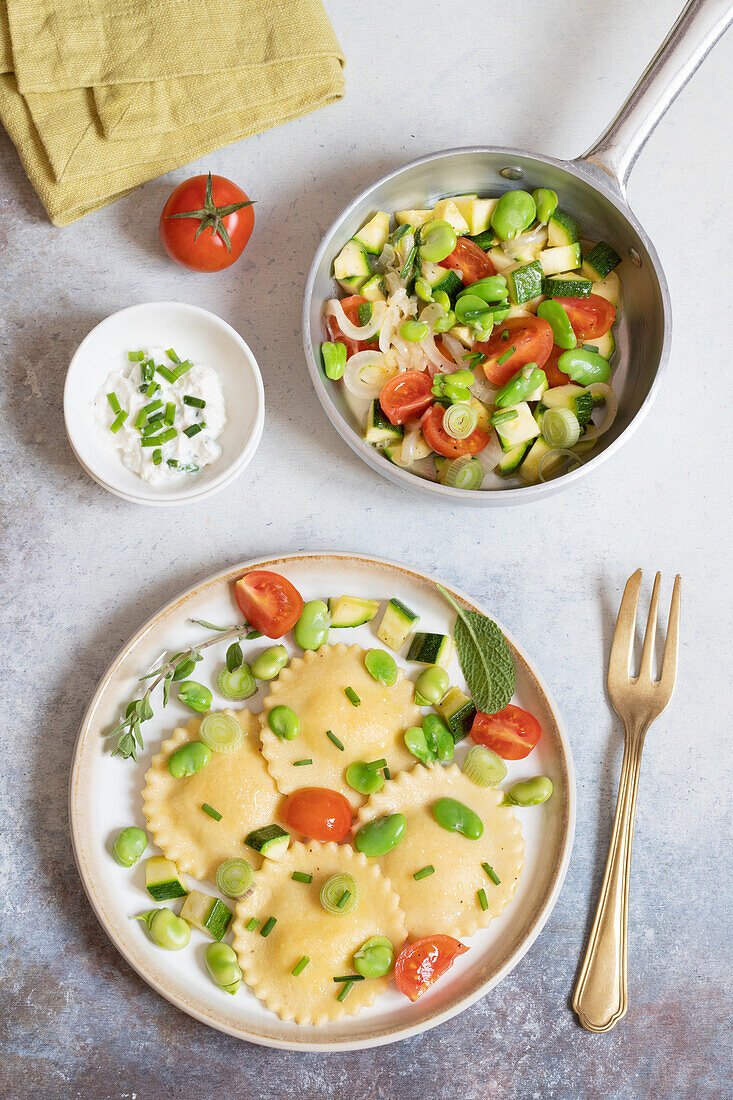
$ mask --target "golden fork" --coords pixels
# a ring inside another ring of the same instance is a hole
[[[627,581],[616,624],[608,670],[608,690],[613,707],[624,724],[625,744],[620,783],[612,836],[599,900],[586,952],[575,989],[573,1007],[583,1027],[594,1032],[609,1031],[627,1011],[627,943],[629,883],[635,808],[644,738],[649,727],[668,705],[674,689],[677,663],[681,586],[681,577],[677,575],[674,583],[660,679],[654,682],[652,672],[661,574],[656,574],[644,638],[639,676],[630,676],[629,668],[633,647],[642,574],[640,568]]]

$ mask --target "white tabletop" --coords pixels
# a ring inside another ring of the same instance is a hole
[[[681,0],[542,3],[336,3],[326,4],[348,58],[344,101],[185,167],[63,230],[50,226],[6,136],[0,133],[0,384],[4,392],[2,443],[5,638],[2,874],[10,949],[2,965],[16,1015],[8,1095],[21,1096],[37,1074],[33,1096],[214,1095],[285,1096],[300,1086],[307,1066],[310,1094],[363,1095],[363,1074],[373,1083],[372,1096],[663,1096],[721,1096],[726,1066],[709,1054],[723,1038],[728,913],[719,910],[727,848],[724,773],[731,766],[727,725],[731,524],[726,400],[731,369],[726,314],[732,280],[729,116],[733,39],[719,44],[652,136],[632,174],[629,201],[662,256],[674,303],[674,339],[665,387],[644,424],[620,452],[569,492],[539,504],[495,511],[460,510],[395,488],[362,464],[331,428],[311,388],[299,337],[302,291],[312,255],[325,229],[355,192],[387,170],[429,151],[475,143],[511,145],[563,158],[579,154],[604,128],[675,19]],[[294,1056],[242,1047],[181,1015],[146,988],[116,955],[89,910],[73,867],[66,824],[66,779],[76,729],[94,685],[125,638],[162,603],[209,572],[256,555],[309,549],[353,550],[403,560],[453,581],[489,605],[536,659],[564,711],[578,768],[579,808],[576,848],[562,897],[543,935],[516,972],[482,1002],[443,1028],[392,1048],[343,1057]],[[221,494],[192,507],[158,510],[123,503],[100,488],[79,468],[65,438],[60,401],[66,367],[78,342],[104,315],[130,304],[158,298],[199,303],[226,319],[247,339],[261,365],[268,407],[262,444],[250,468]],[[639,795],[631,900],[629,1015],[606,1037],[578,1030],[567,1004],[605,857],[623,740],[604,693],[605,664],[623,582],[640,565],[647,600],[655,570],[662,570],[664,615],[676,571],[684,578],[678,692],[648,737]],[[156,220],[174,184],[207,169],[232,177],[257,201],[255,233],[242,260],[221,275],[195,275],[173,265],[159,247]]]

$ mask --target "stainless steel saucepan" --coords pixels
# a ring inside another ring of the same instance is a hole
[[[315,256],[306,285],[302,326],[306,359],[317,394],[334,427],[361,458],[389,480],[445,499],[492,506],[534,501],[571,486],[617,451],[645,417],[661,384],[671,342],[671,310],[667,283],[654,247],[627,204],[626,190],[629,174],[650,133],[733,19],[733,7],[728,0],[690,0],[662,45],[611,124],[584,155],[570,162],[508,148],[472,147],[450,150],[423,157],[382,177],[356,197],[329,228]],[[620,269],[623,291],[621,317],[615,328],[618,352],[613,382],[620,406],[616,422],[582,466],[557,479],[531,486],[481,491],[458,490],[421,478],[393,464],[360,437],[339,387],[325,377],[318,348],[324,337],[324,302],[335,294],[331,263],[342,247],[375,211],[429,207],[442,196],[458,193],[496,194],[507,189],[507,180],[527,190],[548,186],[560,195],[562,207],[578,218],[588,239],[609,241],[625,261]]]

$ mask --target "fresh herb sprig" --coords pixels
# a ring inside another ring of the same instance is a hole
[[[479,613],[461,608],[445,588],[438,583],[437,588],[458,614],[454,634],[459,661],[474,703],[478,710],[490,715],[504,708],[511,701],[515,685],[515,671],[511,651],[503,634],[494,621]]]
[[[142,749],[144,745],[141,729],[141,724],[154,716],[151,698],[157,687],[162,683],[162,704],[164,708],[168,703],[172,684],[188,677],[202,657],[202,651],[230,637],[236,639],[235,644],[243,637],[248,637],[249,625],[245,623],[232,627],[220,627],[203,620],[190,620],[217,632],[217,636],[178,653],[148,673],[140,677],[140,681],[153,680],[141,697],[127,703],[124,719],[104,736],[118,736],[117,745],[112,754],[136,761],[138,748]]]

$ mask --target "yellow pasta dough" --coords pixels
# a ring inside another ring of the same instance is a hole
[[[312,842],[292,844],[281,860],[264,865],[252,894],[238,902],[233,926],[235,947],[243,975],[257,997],[281,1018],[301,1024],[319,1025],[358,1013],[388,987],[389,977],[356,981],[343,1002],[336,999],[343,986],[334,982],[333,977],[354,973],[353,956],[365,941],[378,934],[391,940],[397,955],[406,936],[405,920],[395,892],[376,864],[346,845]],[[359,903],[352,913],[334,915],[327,912],[318,901],[323,883],[336,873],[349,873],[359,886]],[[311,884],[292,880],[294,870],[312,874]],[[308,964],[297,977],[291,973],[303,956],[310,958]],[[277,920],[266,938],[259,934],[270,916]],[[247,932],[246,923],[254,916],[260,923],[256,930]]]
[[[316,651],[307,651],[303,658],[295,658],[273,684],[261,717],[263,750],[271,774],[280,790],[286,794],[304,786],[321,786],[342,792],[356,809],[365,802],[365,797],[345,783],[345,770],[352,762],[385,758],[393,775],[414,763],[414,758],[404,746],[404,731],[421,722],[421,713],[414,701],[414,687],[399,670],[397,682],[388,688],[373,679],[364,666],[365,650],[358,646],[335,645],[325,645]],[[293,741],[280,740],[267,726],[267,713],[277,704],[287,704],[299,717],[300,732]],[[361,701],[357,707],[352,704],[344,692],[351,687]],[[293,767],[293,760],[311,758],[314,764],[306,767]],[[325,734],[329,729],[345,747],[342,752]]]
[[[167,764],[169,756],[185,742],[197,739],[201,719],[192,719],[186,728],[177,728],[171,738],[162,743],[161,750],[152,760],[143,792],[143,808],[151,837],[167,858],[174,862],[179,870],[213,881],[218,864],[239,855],[258,867],[261,858],[244,844],[244,838],[252,830],[275,821],[281,798],[267,769],[260,747],[258,717],[244,708],[238,712],[227,709],[226,713],[236,718],[246,735],[242,747],[234,753],[211,752],[210,760],[202,770],[188,777],[174,778],[170,773]],[[222,814],[221,821],[215,821],[200,808],[205,802]]]
[[[500,807],[503,791],[478,787],[455,765],[448,767],[419,765],[409,772],[404,772],[371,797],[354,824],[354,832],[376,818],[397,812],[404,814],[407,824],[403,840],[384,856],[375,858],[399,895],[411,940],[437,932],[465,938],[486,925],[502,911],[512,898],[524,863],[524,845],[518,821],[511,807]],[[436,822],[432,812],[433,803],[444,797],[458,800],[478,814],[484,825],[483,836],[475,840],[445,829]],[[494,869],[501,881],[496,886],[481,867],[484,860]],[[436,872],[416,881],[413,874],[431,864]],[[480,888],[485,890],[488,908],[482,911],[477,895]]]

